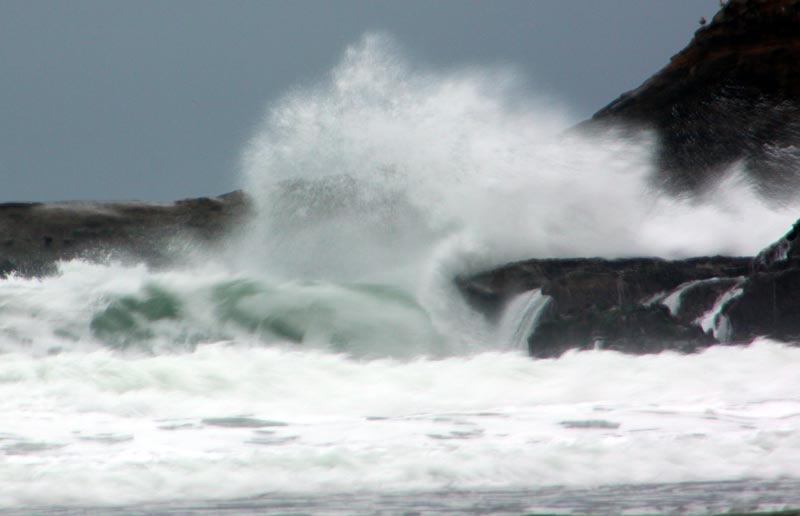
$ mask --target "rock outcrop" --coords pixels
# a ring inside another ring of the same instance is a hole
[[[169,248],[181,242],[195,242],[213,246],[226,232],[243,218],[249,209],[247,201],[242,192],[233,192],[216,198],[187,199],[170,204],[133,203],[12,203],[0,204],[0,277],[13,271],[28,275],[36,275],[50,272],[57,261],[78,258],[97,259],[110,257],[140,261],[157,266],[166,264],[174,257]]]
[[[597,258],[553,259],[536,259],[510,264],[457,282],[472,304],[491,317],[498,313],[509,298],[517,294],[541,287],[543,294],[556,298],[559,304],[559,313],[568,315],[590,308],[603,310],[613,307],[636,304],[658,292],[669,290],[685,282],[720,277],[734,277],[748,274],[751,258],[708,257],[677,261],[670,261],[657,258],[636,258],[612,260]]]
[[[714,344],[745,344],[760,336],[792,343],[800,342],[800,242],[798,236],[799,220],[786,235],[754,258],[714,257],[672,261],[642,258],[618,260],[588,259],[549,259],[518,262],[456,281],[460,290],[476,309],[494,321],[516,295],[534,289],[551,298],[546,314],[540,317],[528,340],[530,355],[541,358],[558,356],[569,349],[589,349],[599,347],[637,354],[669,350],[692,352]]]
[[[569,349],[604,348],[639,354],[667,350],[690,352],[715,344],[745,343],[761,335],[796,343],[800,338],[800,221],[782,238],[755,257],[706,257],[672,261],[656,258],[602,259],[598,258],[532,259],[455,280],[467,300],[488,318],[499,322],[501,313],[517,295],[537,289],[551,301],[542,303],[527,344],[534,357],[555,357]],[[658,164],[660,182],[674,192],[694,192],[702,190],[734,162],[742,161],[763,194],[776,198],[799,191],[800,176],[800,0],[729,0],[709,24],[698,30],[689,46],[673,58],[668,65],[636,90],[626,93],[579,126],[578,130],[595,131],[623,127],[654,130],[660,141]],[[75,258],[104,259],[110,256],[158,265],[167,265],[175,254],[170,247],[185,241],[217,246],[228,230],[241,222],[251,208],[241,191],[214,198],[189,199],[172,204],[112,203],[0,204],[0,277],[11,272],[33,275],[51,272],[56,261]],[[288,183],[280,209],[291,213],[293,195],[304,196],[309,185]],[[322,211],[311,215],[328,218],[334,212]],[[336,187],[348,191],[348,181],[340,181]]]
[[[800,0],[728,0],[709,24],[700,28],[688,46],[672,58],[669,64],[636,89],[624,94],[578,127],[587,130],[601,130],[611,125],[653,130],[661,143],[657,157],[660,183],[675,192],[691,192],[701,190],[715,180],[733,163],[742,161],[749,175],[767,196],[775,196],[800,190],[800,29]]]
[[[790,232],[754,258],[700,258],[678,261],[642,258],[623,260],[580,259],[527,260],[456,281],[469,302],[492,320],[515,295],[536,288],[552,299],[529,340],[529,352],[536,357],[557,356],[568,349],[600,347],[636,353],[666,350],[691,351],[716,343],[745,343],[761,335],[794,343],[800,340],[800,220]],[[688,46],[671,59],[670,63],[638,88],[623,95],[577,127],[577,131],[650,130],[658,136],[657,182],[673,193],[695,193],[703,191],[734,164],[740,161],[753,184],[765,196],[778,202],[800,193],[800,0],[728,0],[709,24],[700,28]]]

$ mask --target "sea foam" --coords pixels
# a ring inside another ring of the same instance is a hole
[[[565,132],[574,121],[562,108],[531,93],[523,80],[510,69],[472,67],[438,70],[411,63],[388,37],[371,33],[346,50],[341,62],[319,83],[299,87],[272,104],[244,152],[242,182],[256,212],[219,256],[197,255],[174,270],[76,261],[60,264],[58,273],[38,280],[13,276],[0,282],[0,507],[109,504],[239,497],[270,493],[508,488],[792,477],[799,462],[797,349],[763,340],[746,347],[716,347],[695,355],[627,356],[607,351],[570,352],[557,360],[536,360],[508,350],[514,331],[500,331],[463,303],[453,277],[529,257],[752,254],[784,232],[795,217],[790,203],[776,207],[755,196],[735,167],[720,185],[698,198],[672,198],[650,184],[653,135],[588,137]],[[537,304],[520,302],[519,320],[536,313]]]

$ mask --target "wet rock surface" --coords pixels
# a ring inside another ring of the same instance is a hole
[[[615,307],[637,304],[654,295],[671,290],[688,281],[725,277],[735,277],[747,274],[751,267],[752,258],[718,257],[705,257],[676,261],[671,261],[658,258],[636,258],[609,260],[599,258],[535,259],[515,263],[456,281],[473,306],[492,317],[500,312],[509,298],[524,291],[541,288],[543,294],[553,297],[558,304],[558,314],[571,315],[588,309],[605,310]]]
[[[714,338],[704,333],[699,327],[681,323],[670,316],[667,309],[660,305],[627,305],[606,311],[594,310],[584,311],[577,314],[555,317],[541,324],[531,336],[529,340],[529,351],[532,356],[539,358],[550,358],[559,356],[568,349],[606,349],[630,353],[656,353],[666,350],[685,352],[694,352],[716,343]]]
[[[458,287],[473,307],[491,320],[496,320],[510,300],[522,292],[538,288],[553,300],[528,339],[530,355],[540,358],[556,357],[571,349],[607,349],[639,354],[665,351],[694,352],[715,344],[746,344],[758,337],[766,337],[795,344],[800,342],[800,259],[794,246],[797,230],[793,227],[786,235],[754,258],[734,257],[712,257],[670,261],[654,258],[606,260],[596,258],[531,260],[506,265],[497,269],[457,280]],[[779,253],[780,259],[774,258],[776,248],[784,249]]]
[[[53,270],[57,261],[78,258],[97,260],[110,258],[143,262],[154,266],[167,265],[178,253],[173,252],[176,246],[195,244],[208,246],[217,245],[225,233],[241,221],[248,209],[246,198],[241,192],[234,192],[214,198],[201,198],[181,200],[172,204],[126,203],[12,203],[0,204],[0,275],[16,272],[27,275],[45,274]]]
[[[733,341],[745,342],[757,336],[762,336],[794,343],[800,342],[800,269],[794,269],[754,274],[741,287],[742,293],[725,306],[724,315],[730,320]]]

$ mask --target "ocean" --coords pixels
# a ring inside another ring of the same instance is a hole
[[[502,514],[549,513],[704,514],[800,508],[800,347],[761,338],[747,346],[717,346],[696,354],[627,355],[601,350],[569,352],[556,359],[532,360],[525,345],[543,303],[535,291],[511,303],[499,321],[489,320],[468,306],[454,285],[454,278],[530,257],[752,255],[787,231],[799,213],[791,202],[771,203],[750,189],[745,172],[734,165],[724,181],[703,195],[681,199],[661,193],[651,184],[653,135],[632,138],[564,135],[570,115],[551,101],[534,96],[513,70],[493,66],[443,70],[414,66],[388,37],[371,33],[345,51],[341,62],[315,84],[302,86],[271,102],[253,138],[244,145],[240,179],[256,210],[215,253],[186,242],[174,243],[175,265],[161,269],[124,261],[59,263],[57,274],[40,278],[0,278],[0,515],[388,514]]]

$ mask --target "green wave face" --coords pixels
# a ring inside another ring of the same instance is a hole
[[[89,326],[92,337],[107,346],[118,349],[137,348],[152,351],[159,342],[167,342],[174,347],[193,348],[197,343],[245,337],[266,344],[279,343],[330,350],[361,358],[439,356],[446,353],[445,341],[435,331],[428,315],[410,294],[393,286],[372,284],[342,284],[314,281],[302,281],[274,284],[251,279],[233,279],[187,290],[171,288],[165,283],[146,283],[135,293],[107,299],[105,306],[92,316]]]
[[[148,340],[156,335],[151,323],[163,320],[178,320],[181,316],[181,303],[178,297],[157,286],[149,285],[144,288],[141,296],[126,296],[113,300],[108,307],[95,315],[92,319],[90,325],[92,334],[99,340],[117,348],[125,348],[134,343]]]

